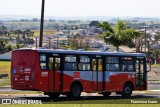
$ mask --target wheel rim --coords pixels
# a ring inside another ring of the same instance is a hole
[[[125,89],[125,93],[128,94],[130,94],[131,90],[129,87],[126,87]]]
[[[74,96],[78,96],[80,91],[78,87],[74,87],[73,90],[73,94]]]

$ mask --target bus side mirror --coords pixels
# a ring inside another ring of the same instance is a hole
[[[151,62],[148,62],[147,60],[147,72],[151,71]]]

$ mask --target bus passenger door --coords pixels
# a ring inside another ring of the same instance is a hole
[[[103,65],[102,67],[103,63],[103,60],[100,58],[93,58],[92,61],[92,90],[95,91],[102,91],[103,76]]]
[[[146,66],[145,63],[144,58],[142,59],[137,59],[136,62],[136,89],[142,90],[145,89],[146,83],[146,73],[145,69],[146,71],[145,66]]]
[[[60,83],[61,85],[60,76],[60,66],[61,58],[59,57],[49,57],[48,59],[49,73],[49,80],[48,78],[49,82],[49,91],[51,92],[56,91],[60,91]]]

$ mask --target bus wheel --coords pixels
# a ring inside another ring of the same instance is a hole
[[[123,89],[122,95],[123,97],[127,97],[131,96],[132,92],[133,88],[132,90],[132,85],[130,84],[126,84]]]
[[[71,86],[70,93],[69,91],[68,97],[73,98],[79,98],[81,94],[82,90],[82,88],[80,84],[74,84]]]
[[[59,97],[60,95],[60,93],[48,93],[48,96],[51,98],[55,99]]]
[[[104,92],[101,94],[105,97],[109,97],[107,96],[111,95],[111,92]]]

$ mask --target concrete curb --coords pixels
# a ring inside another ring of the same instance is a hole
[[[31,96],[29,97],[40,96],[45,96],[42,94],[0,94],[0,97],[26,97],[29,96],[27,97]]]
[[[160,85],[160,81],[148,81],[148,83],[159,83]]]

